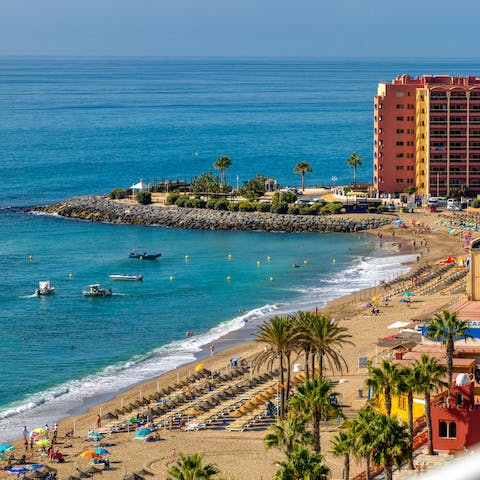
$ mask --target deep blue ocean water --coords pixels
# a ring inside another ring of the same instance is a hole
[[[119,225],[93,224],[0,210],[0,324],[2,328],[0,347],[0,440],[18,436],[24,423],[32,427],[57,420],[69,411],[186,362],[219,337],[273,314],[321,305],[328,299],[374,284],[401,271],[400,259],[379,255],[374,241],[364,236],[195,231]],[[218,156],[228,155],[233,161],[226,178],[234,185],[260,173],[276,178],[282,185],[298,185],[300,178],[292,172],[296,162],[309,161],[314,171],[305,178],[308,185],[351,182],[352,172],[345,160],[353,150],[365,157],[358,180],[371,180],[372,100],[378,82],[403,73],[475,74],[476,63],[465,61],[439,62],[366,60],[172,59],[126,58],[122,59],[0,58],[0,162],[1,170],[0,207],[43,204],[80,194],[105,193],[116,187],[127,187],[141,179],[186,178],[210,169]],[[80,291],[96,281],[114,289],[115,296],[104,299],[83,298]],[[164,253],[158,262],[141,262],[127,259],[129,251],[136,248]],[[50,279],[58,291],[50,298],[31,298],[38,281]],[[113,273],[143,273],[144,283],[113,283],[107,276]],[[187,329],[196,334],[186,340]]]

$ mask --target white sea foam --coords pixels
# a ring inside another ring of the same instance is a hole
[[[29,396],[20,401],[12,403],[0,411],[0,442],[19,437],[24,425],[28,425],[33,428],[83,410],[96,400],[102,401],[134,385],[195,360],[198,353],[205,347],[228,333],[241,329],[246,323],[263,320],[274,314],[285,314],[299,310],[320,307],[330,300],[369,287],[377,285],[383,280],[388,280],[408,270],[408,263],[415,261],[417,255],[398,255],[381,257],[358,257],[351,266],[325,278],[322,275],[314,285],[295,289],[302,294],[295,301],[277,305],[266,305],[247,312],[231,320],[225,321],[202,334],[173,342],[142,355],[136,356],[126,362],[110,366],[99,372],[78,380],[74,380],[50,389]]]

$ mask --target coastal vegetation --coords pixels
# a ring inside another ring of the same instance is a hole
[[[223,157],[218,158],[214,164],[214,168],[219,169],[221,174],[221,180],[224,185],[226,185],[226,177],[225,170],[231,166],[232,162],[230,158],[226,156],[221,156]]]
[[[349,166],[353,167],[354,176],[353,179],[353,183],[354,187],[356,186],[357,182],[357,168],[362,165],[363,157],[360,156],[353,152],[350,157],[348,157],[346,161]]]
[[[299,163],[294,167],[294,173],[297,173],[301,175],[301,182],[302,182],[301,186],[302,192],[304,191],[305,187],[305,173],[309,173],[313,172],[310,163],[303,161]]]

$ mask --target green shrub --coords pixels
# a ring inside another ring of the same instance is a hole
[[[116,188],[109,193],[109,198],[114,199],[124,199],[127,195],[127,190],[119,188]]]
[[[256,203],[252,202],[244,201],[240,202],[239,203],[239,211],[246,212],[252,212],[256,211],[257,208]]]
[[[215,206],[214,209],[217,210],[227,210],[229,205],[229,203],[227,200],[223,199],[219,199],[215,202]]]
[[[310,207],[311,206],[305,205],[301,205],[300,208],[300,214],[303,215],[316,215],[317,213],[318,212]]]
[[[235,202],[230,202],[228,206],[228,210],[234,212],[238,212],[239,210],[239,203]]]
[[[137,191],[136,198],[137,202],[143,205],[148,205],[152,203],[151,198],[151,193],[147,191],[142,190],[138,192]]]
[[[210,198],[206,203],[206,208],[209,209],[213,209],[215,208],[215,204],[217,200],[213,198]]]
[[[471,204],[471,207],[476,208],[480,208],[480,199],[476,198],[478,199],[474,199]]]
[[[192,208],[198,208],[202,209],[206,207],[206,201],[200,198],[192,198],[194,199],[190,199],[189,206]]]
[[[278,203],[273,203],[271,207],[271,213],[284,214],[288,212],[288,204],[284,202],[276,202]]]
[[[377,212],[379,213],[386,212],[389,210],[388,206],[384,205],[379,205],[377,208]]]
[[[284,192],[275,192],[273,196],[273,203],[293,203],[297,200],[297,196],[293,193],[288,191]]]
[[[300,207],[297,205],[293,205],[289,207],[287,213],[293,215],[299,215],[300,213]]]
[[[174,191],[175,192],[170,192],[167,196],[166,200],[166,204],[171,205],[177,204],[176,203],[177,199],[181,196],[180,195],[178,192]]]
[[[377,207],[372,205],[373,206],[368,206],[367,208],[367,212],[370,213],[376,213],[378,212],[378,208]]]
[[[176,200],[175,205],[177,205],[179,207],[186,207],[189,201],[190,200],[188,196],[182,195]]]
[[[257,201],[256,206],[257,211],[262,212],[270,212],[271,207],[271,203],[269,202],[258,202]]]
[[[336,214],[341,213],[342,209],[342,204],[338,203],[330,203],[326,205],[325,205],[320,209],[320,213],[323,214]]]

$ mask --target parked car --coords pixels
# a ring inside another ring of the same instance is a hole
[[[447,206],[447,210],[450,211],[461,211],[462,209],[461,205],[458,203],[449,203]]]

